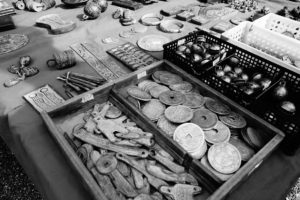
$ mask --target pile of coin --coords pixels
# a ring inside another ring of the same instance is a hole
[[[201,163],[216,174],[221,180],[225,181],[232,176],[232,174],[238,170],[243,162],[247,162],[256,152],[264,146],[265,141],[260,133],[254,128],[248,125],[246,119],[241,115],[222,102],[216,99],[209,97],[202,96],[197,88],[177,74],[166,71],[159,70],[154,72],[151,76],[152,80],[148,79],[140,81],[137,85],[131,85],[126,88],[128,96],[127,99],[140,109],[143,114],[152,121],[156,123],[159,128],[178,143],[195,159],[201,159]]]

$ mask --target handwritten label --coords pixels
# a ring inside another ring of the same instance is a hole
[[[147,73],[148,72],[144,71],[138,74],[137,75],[137,79],[140,79],[148,75],[147,74]]]

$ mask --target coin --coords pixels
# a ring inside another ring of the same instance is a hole
[[[168,120],[167,120],[165,116],[161,115],[163,116],[160,116],[159,120],[158,118],[157,126],[161,129],[168,135],[172,137],[173,137],[173,135],[177,127],[177,125],[176,125]]]
[[[164,104],[162,104],[159,100],[155,99],[152,99],[144,105],[142,109],[143,114],[145,114],[149,119],[153,121],[157,121],[159,118],[159,117],[163,115],[166,108]]]
[[[246,161],[250,160],[253,155],[255,154],[254,150],[250,147],[244,142],[241,140],[237,138],[230,138],[229,143],[230,143],[236,147],[239,151],[240,152],[242,161]]]
[[[241,164],[241,156],[237,148],[235,147],[231,144],[227,142],[223,143],[217,144],[215,144],[210,147],[208,151],[208,160],[212,167],[217,171],[221,173],[228,174],[234,173],[235,172],[240,168]]]
[[[160,85],[155,82],[148,80],[143,80],[145,81],[140,81],[142,82],[138,83],[138,88],[139,88],[144,91],[147,92],[149,92],[150,89],[154,87],[158,86]]]
[[[201,109],[197,109],[194,113],[194,116],[191,121],[191,122],[196,124],[200,126],[203,130],[209,130],[213,128],[217,123],[218,122],[218,118],[217,115],[208,110],[204,108],[199,108]]]
[[[151,96],[147,93],[143,91],[139,88],[135,86],[131,86],[133,87],[129,87],[127,90],[127,93],[134,98],[144,101],[149,101],[151,100]]]
[[[187,93],[191,92],[193,88],[192,84],[188,83],[190,82],[183,81],[183,82],[175,84],[169,86],[171,90],[176,91],[182,92],[183,93]]]
[[[198,125],[191,123],[184,123],[177,127],[174,133],[173,138],[173,139],[181,145],[184,149],[190,153],[194,152],[199,149],[198,148],[203,146],[205,143],[205,137],[203,131]]]
[[[228,142],[230,138],[231,133],[230,132],[229,128],[221,122],[219,120],[217,123],[212,129],[204,131],[206,141],[212,144],[215,144],[223,142]]]
[[[205,100],[203,96],[199,94],[193,92],[191,93],[185,94],[185,102],[181,105],[189,106],[187,107],[194,108],[199,108],[203,106],[205,102]]]
[[[157,86],[156,86],[150,89],[150,91],[149,91],[152,97],[157,98],[161,95],[160,94],[164,93],[162,92],[170,91],[170,89],[168,87],[160,85],[159,85]]]
[[[159,100],[163,103],[167,105],[179,105],[183,103],[184,103],[185,99],[184,93],[183,95],[181,92],[173,91],[166,91],[162,93],[159,96]]]
[[[224,116],[220,116],[220,119],[223,123],[231,128],[233,128],[237,129],[245,127],[247,124],[246,120],[239,114],[234,112],[232,112],[228,115]]]
[[[230,112],[231,111],[229,107],[226,105],[216,100],[210,99],[208,99],[205,103],[206,107],[211,111],[217,114],[222,115],[228,115]]]
[[[180,105],[176,105],[178,106],[171,106],[166,109],[164,113],[166,118],[170,121],[174,123],[183,123],[189,121],[193,118],[193,111],[189,107]]]
[[[137,108],[140,109],[140,104],[139,100],[136,99],[130,96],[128,96],[127,99],[129,102]]]
[[[200,160],[201,164],[202,164],[210,171],[214,174],[222,181],[226,181],[230,179],[233,175],[234,174],[223,174],[219,172],[212,168],[212,167],[209,163],[207,157],[208,156],[204,156],[203,158],[202,156],[201,162]]]
[[[169,86],[174,84],[181,83],[183,81],[181,77],[175,74],[168,74],[164,73],[166,74],[161,74],[159,77],[160,82],[164,84]]]
[[[242,132],[242,136],[245,142],[253,148],[257,150],[258,150],[264,146],[265,144],[265,140],[263,136],[263,132],[255,128],[251,127],[247,127],[247,128],[242,129],[241,134]]]
[[[123,112],[116,107],[112,105],[111,105],[107,111],[105,116],[108,118],[114,119],[120,117],[122,113]]]

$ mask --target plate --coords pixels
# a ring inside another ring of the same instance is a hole
[[[164,36],[160,35],[146,35],[138,40],[137,45],[141,48],[147,51],[163,51],[163,45],[171,41],[170,40],[170,39]]]
[[[14,51],[23,47],[29,42],[29,38],[25,35],[17,34],[5,34],[7,35],[0,36],[0,55],[8,53]]]

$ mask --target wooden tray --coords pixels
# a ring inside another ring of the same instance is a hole
[[[79,177],[83,185],[95,200],[108,200],[92,175],[77,155],[69,141],[65,135],[66,133],[70,136],[73,126],[78,123],[78,118],[83,116],[81,114],[90,109],[97,103],[100,104],[109,101],[117,107],[141,128],[145,131],[153,133],[155,141],[169,153],[173,156],[177,163],[185,166],[189,165],[191,161],[189,156],[184,151],[180,149],[179,145],[175,143],[170,143],[168,138],[153,126],[149,122],[146,118],[141,118],[133,111],[117,99],[112,91],[114,82],[112,82],[100,87],[68,100],[62,105],[55,108],[47,112],[43,111],[41,115],[49,131],[69,163]],[[202,193],[195,198],[198,199],[206,199],[210,193],[206,188],[210,188],[211,184],[204,179],[201,179],[200,185],[204,187]]]
[[[114,85],[113,91],[118,99],[140,118],[144,118],[148,125],[151,126],[159,131],[161,135],[166,134],[161,130],[143,114],[140,110],[135,107],[124,98],[128,95],[124,88],[132,84],[136,84],[142,80],[148,79],[151,74],[158,70],[164,70],[175,73],[181,76],[182,78],[191,83],[197,88],[202,95],[217,99],[231,107],[232,110],[244,116],[248,124],[259,128],[265,132],[270,138],[267,144],[261,149],[246,163],[227,181],[223,183],[222,181],[204,167],[199,160],[193,160],[188,166],[190,170],[189,172],[197,177],[200,184],[203,184],[201,180],[205,180],[205,184],[203,185],[210,193],[210,197],[207,199],[214,200],[224,199],[227,195],[253,172],[267,157],[271,152],[277,148],[284,137],[284,133],[274,127],[262,119],[243,108],[215,90],[206,85],[205,84],[174,65],[168,61],[159,62],[157,66],[150,66],[143,69],[143,71],[137,71],[129,77],[125,78]],[[176,143],[171,137],[167,137],[169,144],[172,144],[177,147]],[[179,146],[179,150],[185,151]]]

